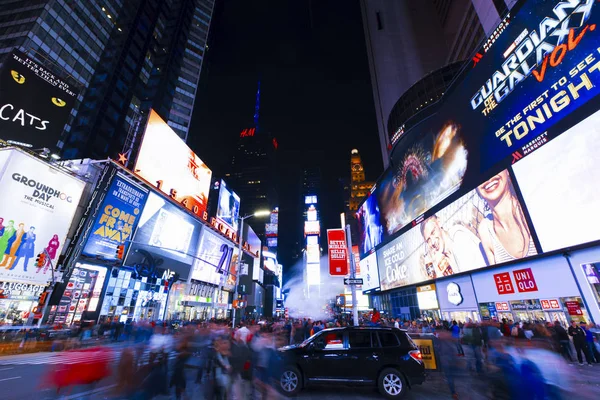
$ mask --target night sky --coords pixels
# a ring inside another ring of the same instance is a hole
[[[252,126],[257,80],[261,79],[261,100],[260,125],[278,139],[281,180],[278,190],[280,199],[279,258],[285,269],[291,264],[296,241],[302,238],[299,167],[320,167],[323,175],[321,202],[322,230],[339,226],[339,213],[343,211],[343,200],[338,181],[339,177],[349,177],[349,158],[351,148],[358,148],[363,158],[368,179],[375,180],[382,171],[382,167],[359,0],[218,0],[216,5],[209,37],[209,47],[203,67],[188,143],[218,176],[222,176],[230,162],[240,130]]]

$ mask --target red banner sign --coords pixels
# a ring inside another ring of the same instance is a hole
[[[329,229],[327,232],[329,264],[329,271],[331,276],[345,276],[349,274],[348,266],[349,262],[346,241],[346,237],[344,229]]]
[[[562,309],[561,305],[557,299],[542,299],[541,301],[540,299],[542,309],[545,310],[558,310]]]
[[[509,311],[509,306],[507,302],[497,302],[495,303],[496,307],[496,310],[499,311]]]
[[[503,273],[493,275],[497,289],[498,295],[511,294],[515,292],[510,275],[507,271]]]
[[[568,310],[568,314],[572,316],[581,316],[584,314],[583,313],[579,304],[577,301],[566,301],[565,304]]]
[[[521,292],[533,292],[538,290],[531,268],[527,268],[525,269],[517,270],[513,271],[513,273],[518,291]]]

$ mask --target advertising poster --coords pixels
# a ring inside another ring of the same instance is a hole
[[[465,146],[461,127],[452,121],[448,121],[438,130],[432,130],[420,140],[414,143],[399,156],[400,161],[395,163],[395,167],[387,171],[377,185],[375,192],[370,197],[376,196],[379,212],[379,217],[383,233],[386,237],[392,235],[422,214],[446,198],[460,187],[466,170],[468,153]],[[365,239],[371,239],[371,229],[364,233]],[[376,242],[376,234],[373,235],[372,243]],[[378,217],[368,216],[374,219]]]
[[[234,232],[238,232],[238,222],[240,206],[240,197],[232,190],[227,187],[225,181],[221,180],[216,218],[220,222],[225,224],[231,228]]]
[[[222,259],[225,258],[224,263],[229,265],[232,253],[234,252],[233,244],[228,242],[220,236],[208,229],[204,229],[201,238],[198,250],[198,259],[195,260],[191,277],[195,280],[212,284],[219,285],[223,275],[218,272],[219,265]]]
[[[168,125],[152,110],[150,114],[146,129],[136,162],[134,172],[164,193],[183,205],[197,215],[202,216],[206,212],[212,172],[202,161]]]
[[[448,276],[461,272],[469,271],[530,256],[537,254],[530,229],[526,222],[522,207],[517,198],[508,171],[504,170],[482,183],[475,189],[425,220],[399,237],[377,250],[377,261],[380,275],[381,289],[386,290],[393,288]],[[504,227],[513,227],[509,232]],[[499,211],[508,209],[510,212]]]
[[[138,228],[134,236],[133,243],[128,253],[125,261],[125,265],[134,265],[140,263],[148,265],[151,270],[161,266],[169,269],[179,274],[181,279],[187,280],[191,269],[200,239],[201,223],[181,209],[159,195],[150,192],[138,223]]]
[[[306,249],[306,257],[307,263],[320,263],[320,248],[318,244],[307,244]]]
[[[61,252],[69,229],[85,185],[77,179],[51,167],[45,163],[14,149],[0,150],[0,154],[9,154],[8,158],[0,156],[0,160],[4,158],[4,163],[0,167],[2,174],[0,178],[0,189],[3,194],[0,198],[0,261],[0,281],[14,281],[43,284],[51,280],[50,261],[56,266],[56,262]],[[36,256],[46,249],[49,260],[44,267],[39,268],[35,266]]]
[[[348,275],[349,271],[348,249],[346,242],[346,235],[344,229],[329,229],[327,232],[328,256],[329,266],[329,273],[333,276],[343,276]]]
[[[319,263],[309,263],[306,265],[307,283],[309,285],[320,285],[321,282],[320,277],[320,272],[321,267]]]
[[[526,205],[528,209],[543,251],[547,252],[583,243],[600,240],[600,214],[597,209],[600,196],[600,185],[593,182],[600,182],[600,169],[597,160],[600,150],[600,111],[589,117],[514,165],[513,169]],[[560,212],[563,210],[572,210],[585,217],[585,223],[572,212]]]
[[[359,249],[361,255],[367,253],[381,243],[383,239],[383,229],[381,222],[380,212],[376,196],[369,196],[357,211],[358,230],[360,237],[359,241],[362,244]]]
[[[278,234],[278,225],[273,223],[267,223],[266,225],[265,223],[265,228],[266,236],[269,237],[276,237]]]
[[[106,260],[116,260],[116,250],[119,245],[125,245],[125,252],[129,245],[138,223],[149,191],[134,183],[121,174],[117,174],[114,178],[103,202],[98,215],[92,227],[91,232],[82,253],[92,257],[100,257]]]
[[[377,257],[375,252],[370,254],[364,258],[360,261],[361,269],[361,276],[363,280],[362,288],[363,292],[368,291],[379,288],[380,284],[379,279],[379,271],[377,265]]]
[[[260,239],[250,225],[246,224],[244,225],[246,232],[246,241],[248,244],[249,251],[253,254],[258,258],[260,257],[261,247],[262,247]]]
[[[54,150],[62,134],[64,126],[77,99],[78,90],[70,86],[53,72],[38,63],[21,51],[16,50],[6,57],[0,75],[0,137],[15,144],[33,148],[47,148]]]
[[[383,237],[382,243],[392,239],[394,234],[417,219],[456,190],[466,194],[490,174],[523,162],[596,110],[600,99],[600,28],[600,2],[592,0],[548,0],[543,2],[529,1],[520,3],[503,30],[479,55],[470,67],[446,93],[436,113],[408,131],[392,151],[392,168],[384,173],[371,197],[376,196],[377,207],[370,206],[368,211],[377,210]],[[562,180],[579,166],[587,168],[581,175],[598,169],[588,165],[577,164],[575,169],[562,163],[564,152],[542,167],[545,175],[556,172]],[[550,239],[551,233],[546,229],[543,251],[562,248],[561,239],[575,245],[591,236],[584,227],[583,232],[560,239]],[[361,252],[373,247],[372,235],[365,230],[370,225],[363,223],[360,238]],[[555,182],[545,187],[545,198],[550,201],[561,196],[562,190]],[[574,209],[572,204],[557,209]],[[531,169],[528,175],[531,181],[535,179]],[[533,189],[527,189],[533,202]],[[582,162],[587,159],[576,155],[576,159]],[[553,218],[545,218],[546,226]],[[577,151],[576,146],[565,149]],[[569,195],[577,196],[575,190]],[[586,200],[577,199],[576,204]]]

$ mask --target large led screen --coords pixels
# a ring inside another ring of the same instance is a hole
[[[379,271],[378,270],[376,253],[371,253],[360,261],[361,271],[360,276],[363,280],[362,290],[367,291],[375,289],[380,287]]]
[[[240,197],[232,190],[227,187],[225,181],[221,180],[216,218],[231,228],[234,232],[238,232],[238,222],[240,206]]]
[[[136,162],[134,172],[164,193],[170,196],[196,214],[202,216],[206,210],[212,172],[202,161],[168,125],[152,110],[150,114],[146,129]]]
[[[402,155],[400,162],[386,172],[378,184],[374,193],[379,207],[380,220],[384,236],[392,235],[408,224],[417,217],[447,197],[459,188],[466,170],[468,154],[464,145],[460,126],[449,121],[436,131],[430,131],[425,137],[411,145]]]
[[[516,177],[543,251],[547,252],[600,239],[600,214],[598,205],[600,204],[600,166],[598,162],[600,155],[600,111],[570,129],[557,138],[546,144],[513,166]]]
[[[85,186],[83,182],[50,166],[46,163],[15,149],[0,150],[0,233],[0,281],[17,281],[27,283],[46,284],[52,277],[52,266],[56,267],[57,260],[60,255],[75,213]],[[35,265],[36,256],[44,251],[48,254],[46,264],[40,268]]]
[[[187,279],[196,254],[200,237],[201,225],[196,219],[161,196],[151,192],[148,196],[146,203],[138,224],[138,228],[134,236],[132,245],[126,259],[126,265],[133,265],[143,261],[145,255],[136,251],[140,249],[150,253],[154,261],[164,268],[168,268],[178,273],[182,279]]]
[[[391,152],[391,167],[381,178],[374,193],[379,216],[383,237],[381,245],[392,238],[404,226],[409,224],[457,190],[465,192],[472,189],[488,175],[530,156],[536,148],[555,139],[577,121],[572,112],[582,112],[596,101],[600,90],[600,71],[598,43],[600,43],[600,2],[592,0],[547,0],[522,2],[517,11],[492,43],[488,43],[468,69],[446,93],[435,113],[406,132]],[[373,245],[362,242],[369,240],[369,235],[362,229],[360,247],[361,253]]]
[[[357,213],[358,229],[360,236],[360,241],[361,245],[359,249],[360,253],[363,254],[368,252],[383,241],[383,229],[381,225],[380,214],[379,207],[375,196],[369,196],[359,209]]]
[[[54,73],[22,52],[15,50],[4,59],[4,64],[0,74],[0,137],[16,144],[28,147],[56,149],[57,144],[63,132],[64,126],[77,99],[78,90],[72,87]]]
[[[220,285],[223,275],[218,272],[219,265],[224,257],[223,263],[226,269],[229,264],[231,257],[234,251],[233,244],[225,240],[224,238],[208,229],[204,229],[202,235],[198,250],[198,254],[194,264],[191,278],[200,281]]]
[[[399,237],[377,250],[377,262],[379,270],[381,289],[385,290],[452,275],[461,272],[469,271],[538,254],[522,208],[507,170],[506,169],[482,183],[474,190],[463,196]]]

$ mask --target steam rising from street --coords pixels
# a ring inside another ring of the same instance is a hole
[[[320,286],[315,285],[307,286],[304,279],[305,271],[305,265],[303,261],[300,261],[291,268],[291,277],[284,284],[283,290],[288,291],[284,306],[289,309],[289,317],[302,318],[306,317],[315,320],[327,318],[327,305],[331,302],[335,300],[335,296],[344,293],[343,277],[330,277],[328,269],[328,257],[321,257],[320,263],[321,265]]]

